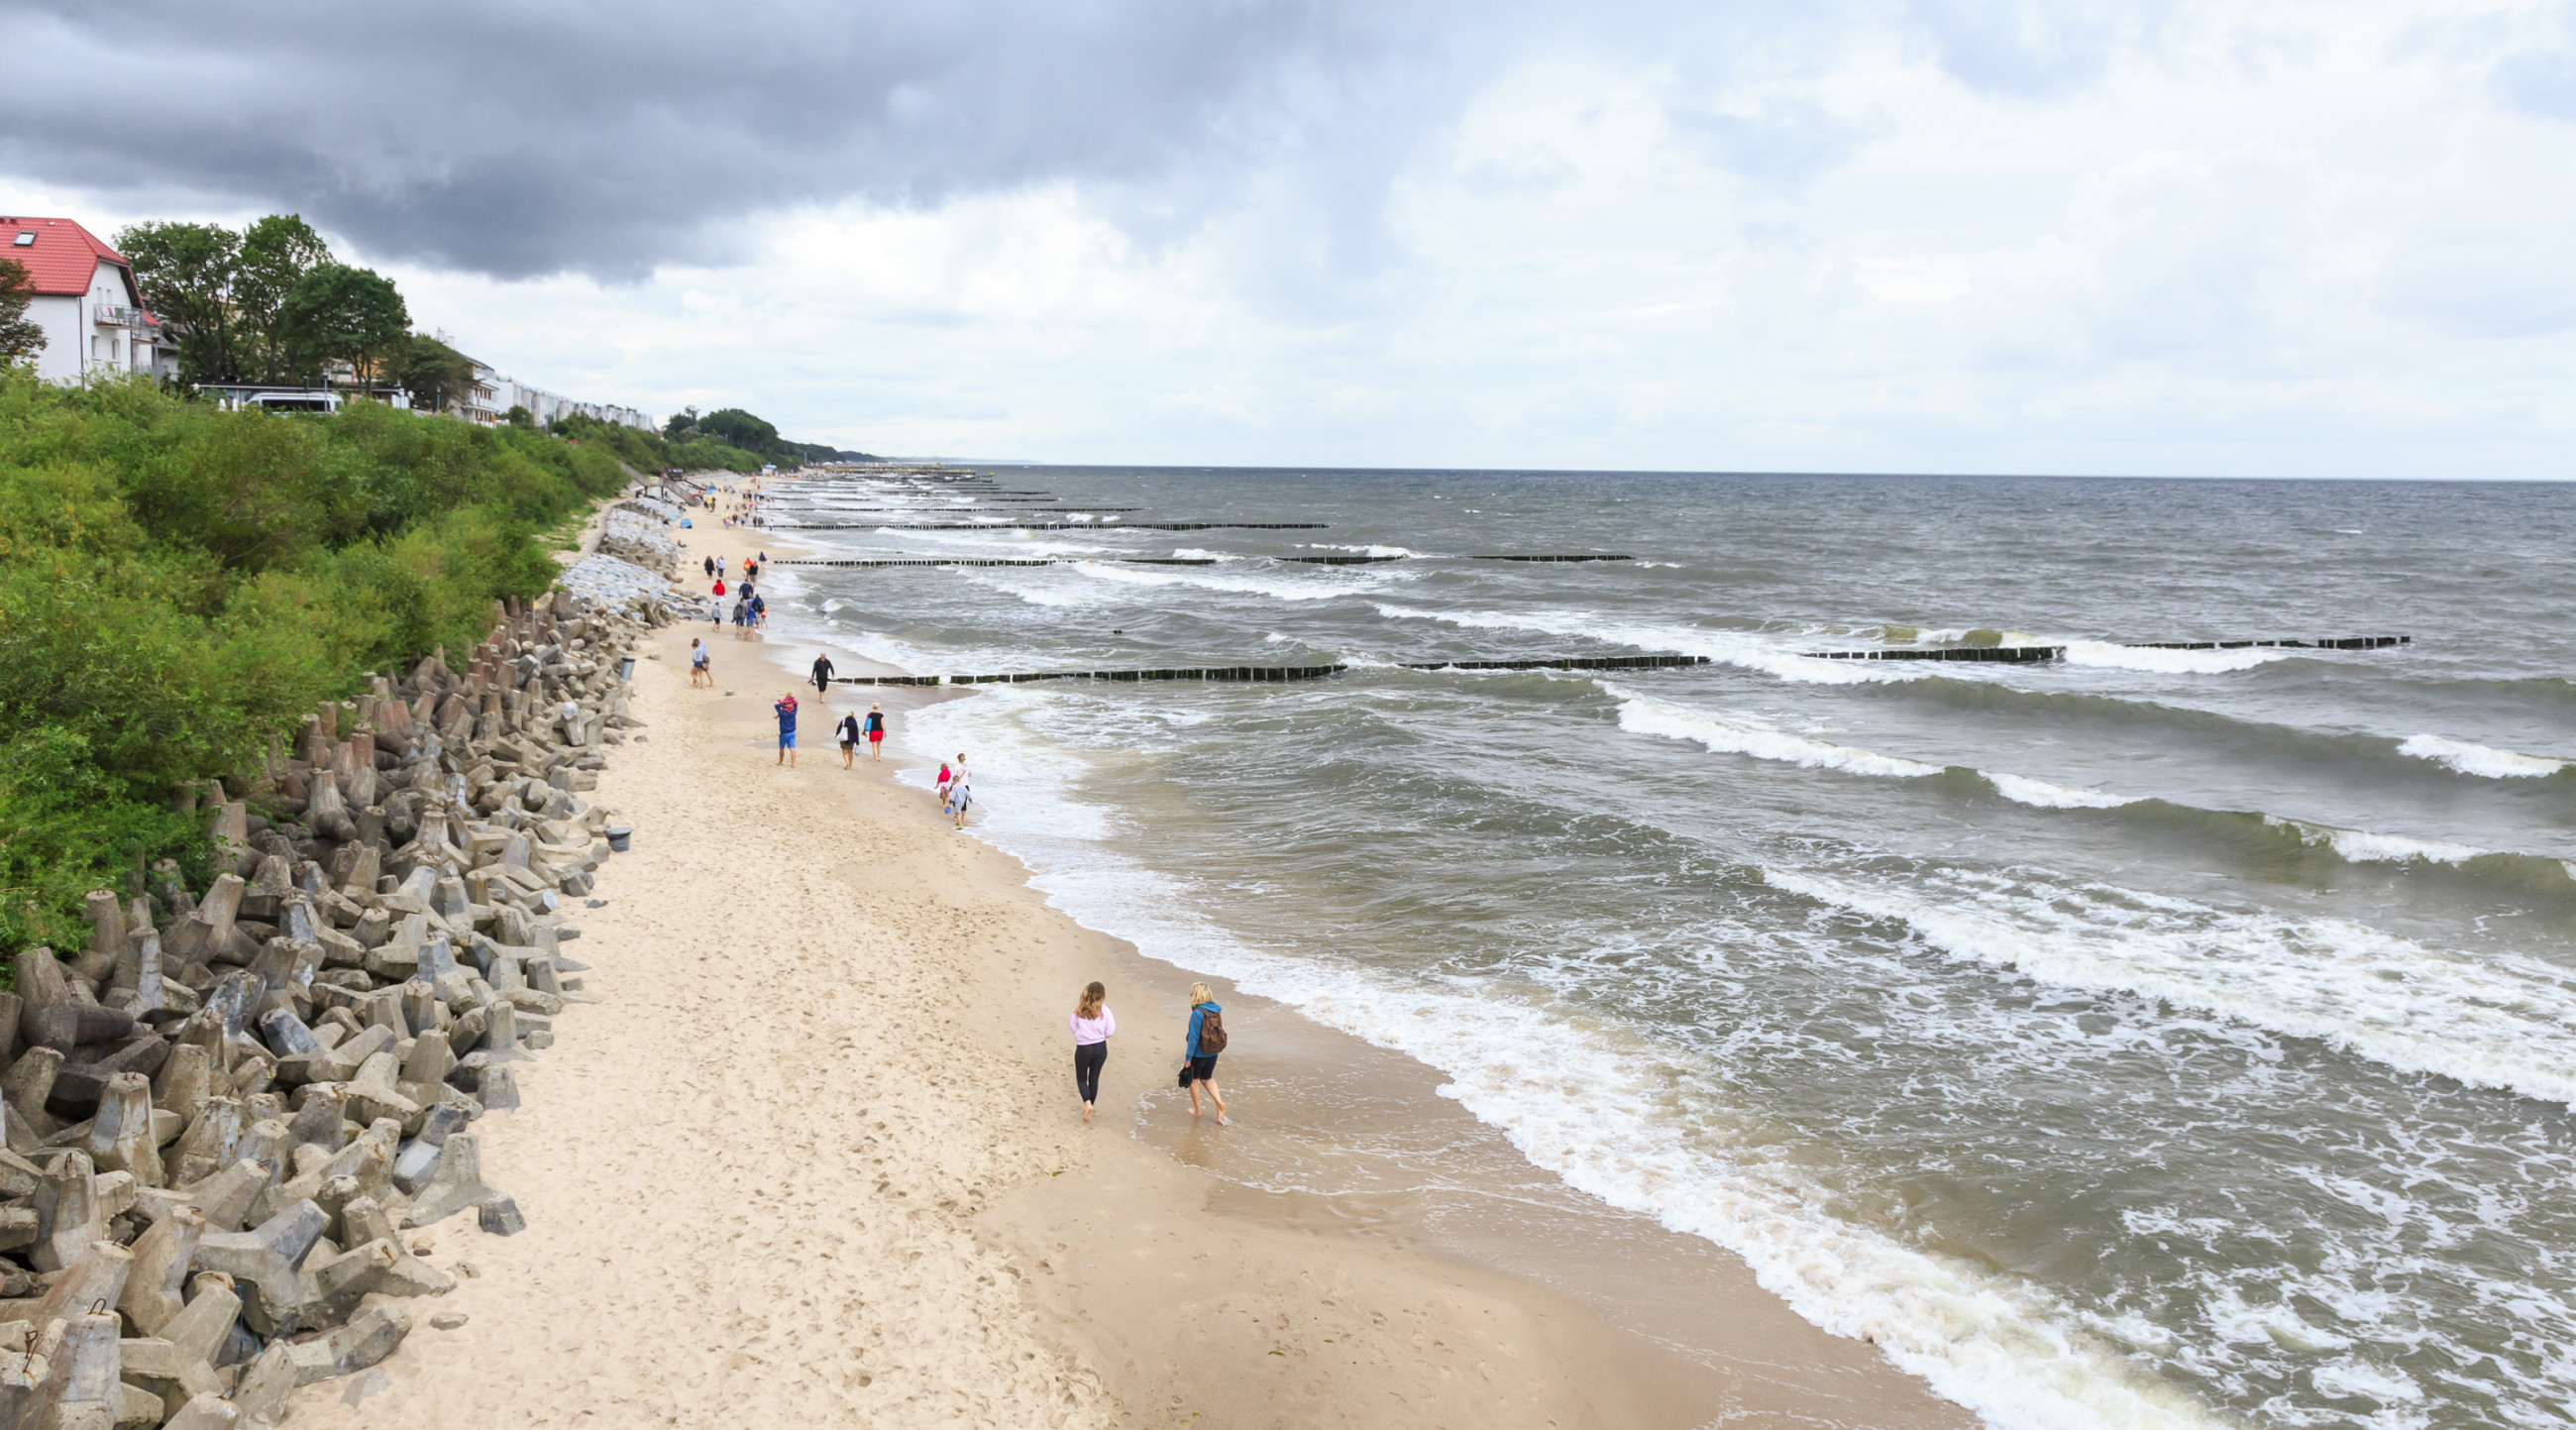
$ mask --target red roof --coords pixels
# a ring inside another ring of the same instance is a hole
[[[28,270],[35,294],[76,296],[88,293],[99,261],[106,261],[119,267],[131,303],[140,304],[127,260],[72,219],[0,215],[0,256],[16,260]],[[29,233],[35,236],[32,244],[19,245],[19,235]]]

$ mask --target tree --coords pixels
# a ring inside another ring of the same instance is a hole
[[[513,426],[534,431],[535,424],[533,414],[525,405],[513,404],[504,415],[504,420]]]
[[[669,442],[684,442],[696,435],[694,429],[699,419],[698,409],[692,406],[670,417],[665,424],[662,435]]]
[[[177,340],[181,380],[190,383],[240,382],[247,379],[232,295],[241,237],[218,225],[153,221],[117,233],[115,244],[132,266],[146,308],[158,315]]]
[[[46,346],[47,339],[40,325],[24,316],[33,294],[31,278],[23,264],[14,259],[0,257],[0,365],[29,359]]]
[[[390,365],[388,375],[413,395],[416,408],[425,405],[429,411],[443,412],[472,395],[475,385],[473,360],[432,336],[413,333],[398,364]]]
[[[697,419],[695,426],[698,433],[746,451],[766,454],[778,449],[779,434],[773,425],[738,407],[715,411]]]
[[[371,382],[380,363],[400,354],[410,340],[407,308],[393,283],[373,271],[328,261],[311,268],[293,283],[280,306],[278,322],[285,335],[289,369],[301,380],[318,380],[327,362],[346,361],[362,383]]]
[[[237,321],[246,336],[246,365],[257,371],[259,382],[286,381],[290,344],[283,318],[284,303],[298,281],[319,266],[333,261],[325,240],[297,215],[271,214],[247,225],[240,238],[231,293]]]

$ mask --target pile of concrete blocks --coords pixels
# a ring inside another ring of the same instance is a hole
[[[600,536],[593,549],[599,554],[619,558],[627,563],[667,577],[675,568],[680,551],[669,518],[659,513],[664,504],[629,498],[603,512]]]
[[[511,1235],[524,1225],[515,1201],[482,1181],[475,1120],[519,1103],[515,1066],[553,1043],[552,1021],[582,984],[564,909],[610,855],[609,811],[587,802],[607,747],[629,738],[621,662],[648,620],[558,591],[532,605],[501,604],[492,635],[459,672],[439,653],[305,719],[292,749],[274,742],[261,781],[240,800],[213,785],[185,792],[213,822],[217,876],[197,895],[165,860],[124,890],[91,893],[87,949],[23,951],[0,1020],[0,1428],[273,1427],[295,1387],[362,1369],[390,1355],[412,1327],[416,1299],[453,1289],[414,1231],[471,1210],[486,1231]]]
[[[616,557],[596,553],[584,556],[565,569],[559,580],[564,589],[579,597],[634,614],[652,624],[667,623],[675,613],[682,619],[703,619],[704,596],[681,589],[670,579]]]

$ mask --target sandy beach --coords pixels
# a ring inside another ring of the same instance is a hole
[[[295,1423],[327,1426],[936,1425],[1966,1426],[1975,1422],[1857,1344],[1797,1320],[1727,1255],[1634,1218],[1618,1238],[1534,1195],[1508,1220],[1426,1219],[1424,1190],[1382,1182],[1367,1194],[1258,1189],[1228,1172],[1297,1157],[1331,1173],[1364,1117],[1436,1129],[1507,1177],[1508,1148],[1435,1093],[1436,1073],[1220,987],[1236,1037],[1222,1070],[1238,1126],[1193,1125],[1172,1084],[1188,977],[1051,911],[1012,858],[951,830],[927,793],[894,782],[895,759],[845,772],[828,733],[841,711],[882,699],[895,719],[933,693],[835,689],[825,712],[804,686],[799,769],[777,768],[770,704],[813,656],[701,625],[658,632],[633,684],[642,738],[615,751],[594,798],[635,829],[633,849],[605,867],[570,954],[590,966],[553,1049],[521,1072],[525,1108],[480,1123],[488,1180],[518,1197],[529,1229],[505,1240],[452,1221],[421,1237],[461,1284],[380,1371],[300,1392]],[[1079,1124],[1064,1020],[1083,981],[1106,979],[1119,1020],[1095,1124]],[[716,688],[688,688],[691,636],[713,636]],[[707,549],[738,544],[731,531],[697,533]]]

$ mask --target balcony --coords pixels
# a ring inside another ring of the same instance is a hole
[[[109,327],[142,328],[151,324],[150,316],[140,309],[122,306],[93,305],[91,311],[92,321],[96,326]]]

